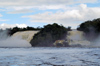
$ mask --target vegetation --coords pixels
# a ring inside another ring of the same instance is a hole
[[[98,37],[98,36],[100,33],[100,18],[96,19],[95,19],[91,21],[91,20],[83,22],[85,23],[80,24],[80,25],[77,29],[81,31],[84,31],[85,33],[86,38],[91,41]]]
[[[16,27],[8,29],[5,29],[9,31],[9,35],[12,35],[16,32],[21,31],[34,30],[41,30],[43,28],[37,27],[38,28],[30,27],[29,26],[25,28],[20,28]]]
[[[53,43],[57,40],[61,40],[66,38],[67,32],[67,31],[71,30],[70,26],[69,28],[65,28],[64,26],[56,24],[56,23],[52,24],[49,24],[45,26],[43,26],[45,27],[41,29],[40,32],[39,32],[36,34],[35,34],[33,39],[32,39],[30,43],[33,45],[31,46],[53,46]]]
[[[19,31],[23,31],[32,30],[39,30],[39,32],[33,36],[34,38],[30,41],[32,42],[30,42],[32,46],[41,46],[45,47],[48,46],[46,47],[54,46],[54,44],[53,43],[57,40],[64,40],[65,39],[67,35],[67,31],[70,31],[71,29],[71,27],[66,28],[62,25],[59,25],[55,23],[54,24],[50,24],[46,25],[42,28],[38,28],[40,27],[36,28],[32,27],[20,28],[17,27],[11,28],[4,30],[1,29],[0,32],[4,31],[8,31],[6,33],[10,36]],[[63,43],[67,45],[66,46],[68,45],[65,43]]]

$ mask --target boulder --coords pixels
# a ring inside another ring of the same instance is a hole
[[[69,47],[69,45],[67,41],[63,40],[57,40],[54,42],[54,46],[59,47]]]

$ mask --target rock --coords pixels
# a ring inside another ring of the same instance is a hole
[[[67,46],[68,47],[69,46],[67,41],[63,40],[56,40],[54,43],[55,46],[60,47],[66,47]]]

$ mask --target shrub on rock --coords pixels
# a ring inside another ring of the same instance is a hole
[[[41,29],[39,33],[38,31],[38,33],[33,36],[35,37],[31,40],[30,44],[31,42],[32,46],[54,46],[53,43],[57,40],[65,39],[67,34],[68,29],[61,25],[59,25],[55,23],[53,24],[49,24],[45,26],[43,26],[45,27]]]

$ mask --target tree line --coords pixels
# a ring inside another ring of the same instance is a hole
[[[35,30],[35,31],[43,29],[41,27],[37,27],[37,28],[27,26],[26,28],[21,28],[17,27],[5,29],[8,30],[8,35],[10,35],[10,36],[17,32],[22,31]]]

